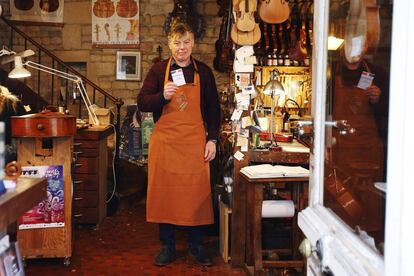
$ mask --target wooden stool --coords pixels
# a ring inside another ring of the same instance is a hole
[[[297,213],[304,208],[307,203],[307,191],[308,177],[286,178],[287,177],[256,179],[251,179],[240,172],[240,182],[246,192],[246,267],[253,266],[254,271],[253,275],[260,275],[263,271],[263,267],[296,268],[300,268],[303,272],[304,266],[303,260],[296,260],[300,258],[298,250],[301,233],[297,223]],[[262,226],[261,224],[262,216],[263,192],[264,186],[274,183],[278,189],[290,189],[292,192],[292,198],[296,207],[292,228],[292,243],[291,254],[294,260],[266,261],[262,261],[262,240],[261,236]]]

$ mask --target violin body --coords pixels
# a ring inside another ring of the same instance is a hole
[[[99,0],[95,2],[93,6],[93,12],[96,17],[103,18],[107,18],[112,16],[115,12],[115,7],[112,1],[110,0]]]
[[[290,9],[288,3],[288,1],[284,0],[261,0],[259,10],[259,15],[262,20],[267,23],[274,24],[282,23],[288,19],[290,14]]]
[[[261,35],[260,27],[257,23],[254,28],[253,31],[247,32],[243,32],[238,30],[235,24],[233,24],[231,31],[231,38],[233,42],[239,45],[245,46],[246,45],[253,45],[260,41]]]
[[[257,2],[254,0],[241,0],[238,6],[240,14],[236,21],[236,26],[239,31],[244,31],[246,32],[253,31],[256,25],[255,18],[254,14],[257,8]]]
[[[138,12],[138,6],[135,0],[122,0],[118,2],[116,8],[117,15],[124,18],[130,18],[136,16],[136,15]]]

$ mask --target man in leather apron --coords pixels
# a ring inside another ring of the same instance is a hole
[[[149,145],[147,211],[147,222],[159,223],[159,233],[162,249],[155,259],[154,264],[160,266],[167,265],[175,259],[175,230],[178,225],[188,231],[188,239],[189,255],[199,264],[207,266],[213,265],[202,244],[203,234],[203,226],[214,223],[211,194],[209,168],[209,162],[214,159],[216,152],[216,146],[220,124],[220,109],[214,77],[211,70],[207,65],[192,58],[191,54],[194,44],[194,34],[190,27],[184,24],[178,23],[172,27],[168,36],[168,44],[171,51],[171,57],[167,60],[154,64],[147,75],[137,99],[139,110],[146,112],[153,112],[155,127]]]

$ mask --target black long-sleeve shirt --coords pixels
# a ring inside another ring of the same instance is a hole
[[[192,58],[196,64],[200,78],[200,109],[207,133],[207,139],[218,139],[219,135],[220,121],[220,107],[216,85],[214,76],[210,68],[205,64]],[[168,60],[164,60],[153,65],[145,79],[142,87],[137,97],[137,102],[139,110],[143,112],[153,112],[154,121],[156,122],[162,114],[163,106],[170,102],[164,98],[163,94],[166,66],[167,68]],[[194,79],[194,73],[195,69],[193,63],[185,67],[181,67],[172,60],[170,68],[170,71],[182,68],[186,83],[193,83]],[[170,73],[169,80],[173,80]]]

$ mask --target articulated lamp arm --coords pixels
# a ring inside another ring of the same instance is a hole
[[[10,72],[9,75],[10,78],[19,78],[17,70],[25,69],[22,67],[25,66],[47,73],[72,81],[76,84],[76,88],[80,91],[80,94],[88,112],[88,114],[92,120],[92,125],[99,125],[99,121],[93,107],[81,78],[79,76],[68,73],[40,64],[31,61],[27,61],[23,63],[20,56],[15,56],[15,69]],[[30,76],[30,72],[23,76],[25,77]]]

